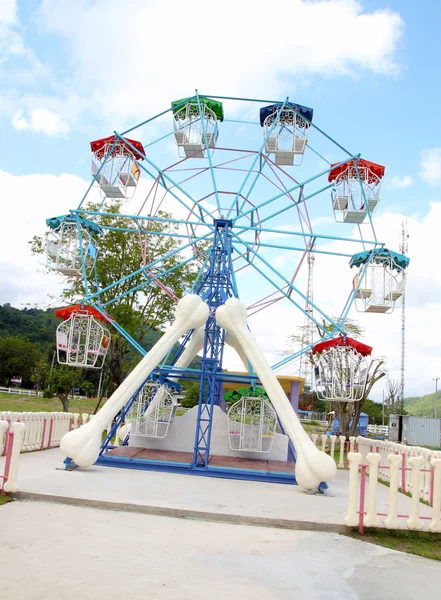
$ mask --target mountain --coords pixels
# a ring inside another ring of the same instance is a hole
[[[406,413],[410,415],[417,416],[434,417],[435,393],[432,393],[421,397],[411,397],[403,399]],[[436,393],[437,417],[441,418],[441,392]]]

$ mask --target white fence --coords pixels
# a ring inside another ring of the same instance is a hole
[[[388,437],[389,433],[389,427],[386,425],[369,425],[368,423],[367,428],[367,433],[384,436],[384,437]]]
[[[85,413],[81,416],[77,413],[51,412],[0,412],[0,421],[5,421],[10,424],[15,423],[24,423],[26,427],[23,443],[22,452],[27,452],[41,450],[60,446],[60,441],[64,434],[73,429],[77,428],[88,420],[89,415]]]
[[[350,468],[348,506],[348,512],[344,520],[346,525],[353,527],[358,526],[361,533],[365,527],[376,527],[380,525],[379,517],[386,517],[384,524],[387,529],[400,529],[400,519],[406,519],[406,525],[409,530],[422,531],[427,523],[429,532],[436,533],[441,533],[441,456],[431,457],[429,465],[426,464],[427,454],[412,455],[405,463],[406,454],[394,453],[394,449],[386,456],[384,447],[381,454],[377,452],[368,452],[366,456],[359,452],[349,452],[348,457]],[[379,479],[385,480],[389,480],[388,513],[377,513],[377,491],[380,485]],[[400,480],[403,490],[409,484],[409,490],[412,495],[411,507],[408,515],[398,514]],[[420,516],[421,503],[420,498],[426,495],[426,487],[427,483],[429,487],[428,498],[431,516]],[[359,449],[366,450],[367,446],[359,442]],[[357,503],[357,492],[360,484],[359,501]],[[408,463],[408,467],[401,466]],[[367,503],[366,500],[366,486],[367,490]],[[428,465],[429,469],[423,468]]]
[[[411,459],[414,457],[421,457],[423,462],[420,475],[419,490],[419,498],[429,503],[431,494],[431,486],[433,486],[431,473],[432,467],[431,460],[441,458],[441,451],[432,451],[426,448],[415,446],[409,446],[393,442],[368,439],[359,436],[356,440],[356,450],[362,455],[362,462],[366,462],[368,453],[376,453],[380,455],[380,466],[378,472],[378,480],[387,482],[391,482],[391,472],[388,466],[388,456],[392,454],[401,456],[400,468],[401,469],[399,486],[401,490],[407,493],[411,492],[413,488],[412,481],[412,474]]]

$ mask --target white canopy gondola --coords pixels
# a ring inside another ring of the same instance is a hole
[[[135,193],[140,175],[140,169],[136,161],[144,160],[144,149],[141,142],[127,138],[125,139],[118,139],[115,144],[115,135],[105,138],[93,141],[90,144],[93,154],[92,159],[92,175],[99,186],[103,197],[114,198],[131,198]],[[131,143],[132,149],[127,143]],[[111,149],[111,153],[108,157],[108,155]]]
[[[102,369],[109,347],[111,339],[110,333],[104,323],[110,320],[110,317],[106,317],[93,307],[76,305],[56,310],[54,315],[65,320],[57,328],[56,336],[57,356],[59,364],[87,368]]]
[[[331,192],[333,210],[336,221],[342,223],[360,224],[364,222],[368,213],[368,207],[370,213],[374,212],[378,204],[381,182],[386,168],[381,165],[361,159],[352,159],[348,162],[336,166],[332,165],[328,177],[329,182],[334,182],[334,186]]]
[[[174,135],[180,156],[188,158],[204,158],[206,150],[215,148],[219,132],[218,122],[224,119],[222,103],[208,98],[200,97],[199,102],[201,109],[200,114],[198,102],[195,98],[191,99],[185,104],[181,106],[185,99],[172,102],[173,114]],[[181,149],[184,151],[181,155]],[[205,141],[204,130],[206,137]]]
[[[177,402],[167,385],[162,385],[155,382],[146,382],[139,392],[127,416],[127,420],[132,423],[130,431],[131,435],[135,435],[143,437],[160,438],[166,437],[170,425],[174,418],[177,407]]]
[[[232,405],[227,414],[228,419],[230,449],[237,450],[266,453],[270,451],[272,447],[277,421],[276,412],[268,400],[262,396],[244,396]]]
[[[60,217],[52,218],[46,221],[50,229],[46,239],[46,249],[47,267],[67,276],[83,277],[83,272],[82,268],[83,260],[87,274],[94,265],[98,251],[97,237],[102,233],[101,229],[97,224],[83,218],[68,215]]]
[[[266,152],[275,154],[275,164],[279,165],[290,166],[295,164],[299,166],[302,162],[308,139],[309,128],[313,117],[313,109],[292,103],[286,103],[275,126],[272,127],[283,104],[274,104],[260,109],[260,123],[264,130],[264,136],[266,140]]]
[[[410,261],[406,256],[383,248],[384,249],[363,252],[353,255],[349,265],[359,267],[359,271],[353,279],[353,285],[356,309],[360,312],[379,313],[391,313],[403,296],[405,288],[405,270]]]
[[[342,336],[316,344],[311,350],[315,358],[315,385],[317,394],[320,399],[335,402],[352,402],[361,400],[365,388],[369,364],[365,357],[371,354],[373,348],[351,338]]]

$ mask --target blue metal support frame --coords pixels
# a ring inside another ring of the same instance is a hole
[[[215,313],[217,308],[225,303],[227,299],[235,295],[235,291],[231,276],[233,269],[231,261],[231,250],[232,240],[230,231],[232,224],[231,220],[225,219],[214,220],[215,232],[208,268],[196,291],[208,305],[210,312],[205,328],[205,335],[202,362],[202,373],[200,379],[200,391],[193,461],[193,467],[208,468],[213,414],[214,406],[219,404],[221,385],[218,375],[221,371],[225,338],[225,333],[216,322]]]

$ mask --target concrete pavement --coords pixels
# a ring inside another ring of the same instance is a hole
[[[58,448],[41,452],[26,453],[20,457],[19,482],[21,492],[45,496],[49,499],[67,498],[80,504],[96,503],[115,504],[114,508],[122,508],[155,514],[235,522],[261,523],[267,525],[295,528],[331,529],[337,531],[343,526],[343,520],[347,510],[348,472],[338,471],[337,477],[330,485],[329,496],[309,495],[297,486],[269,483],[211,478],[197,476],[94,466],[87,469],[64,470],[63,457]],[[379,484],[377,496],[377,512],[387,512],[389,488]],[[409,514],[411,499],[399,493],[399,514]],[[420,516],[430,516],[430,508],[420,504]]]
[[[0,508],[0,597],[4,600],[102,600],[136,600],[144,597],[159,600],[326,600],[332,599],[345,600],[410,600],[422,596],[427,600],[438,600],[441,587],[441,569],[437,562],[389,550],[336,534],[237,526],[223,523],[207,523],[123,512],[114,512],[42,502],[15,501]]]

